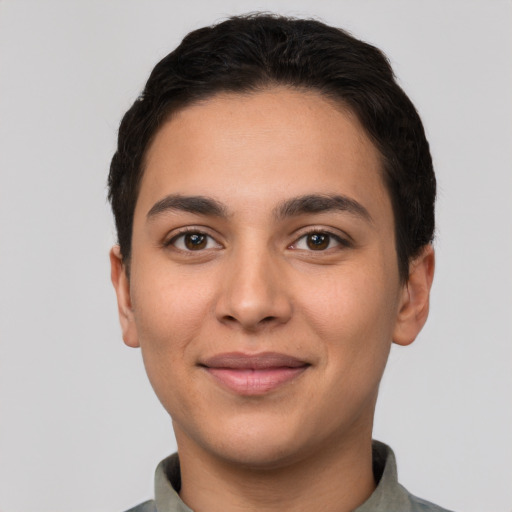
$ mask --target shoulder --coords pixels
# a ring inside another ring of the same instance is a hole
[[[154,500],[149,500],[147,501],[142,503],[132,508],[125,512],[157,512],[156,506]]]
[[[448,510],[432,503],[417,497],[411,494],[407,491],[404,491],[407,493],[410,504],[409,510],[412,512],[452,512]]]
[[[375,512],[379,511],[408,512],[451,512],[439,506],[417,497],[409,492],[398,481],[396,464],[396,460],[393,452],[390,447],[377,441],[373,441],[373,468],[375,479],[377,483],[376,489],[366,502],[359,507],[356,512]]]

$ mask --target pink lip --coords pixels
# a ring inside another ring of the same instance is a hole
[[[201,365],[211,375],[224,386],[238,394],[245,395],[261,395],[271,391],[294,379],[304,372],[310,365],[306,362],[284,354],[268,352],[259,354],[251,355],[240,353],[233,353],[219,354],[203,361]]]

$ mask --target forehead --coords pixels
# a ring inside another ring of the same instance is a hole
[[[359,200],[389,202],[381,176],[381,157],[353,112],[314,92],[283,88],[276,88],[249,94],[221,94],[178,111],[159,130],[147,152],[137,208],[147,211],[158,199],[168,194],[202,194],[243,205],[245,201],[264,202],[272,198],[276,201],[286,199],[286,195],[301,195],[314,192],[327,194],[338,193],[348,194]]]

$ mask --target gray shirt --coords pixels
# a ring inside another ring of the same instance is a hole
[[[445,509],[414,496],[398,483],[395,457],[393,451],[386,445],[377,441],[373,441],[373,470],[377,486],[371,496],[353,512],[450,512]],[[164,460],[158,465],[155,475],[155,500],[147,501],[126,512],[193,512],[181,499],[178,494],[181,487],[180,469],[178,455],[174,454]]]

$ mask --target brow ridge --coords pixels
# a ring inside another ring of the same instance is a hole
[[[277,206],[274,211],[274,215],[278,220],[288,217],[298,216],[304,214],[319,213],[331,211],[343,211],[369,222],[373,224],[373,220],[367,209],[359,202],[349,197],[342,195],[316,194],[309,194],[287,200]]]
[[[366,208],[355,200],[343,195],[315,194],[309,194],[285,200],[273,210],[274,217],[279,220],[300,215],[333,211],[339,211],[346,212],[369,222],[373,224],[373,219]],[[169,211],[183,211],[206,216],[227,217],[227,207],[222,203],[210,197],[200,195],[188,196],[177,194],[170,194],[154,204],[147,214],[148,219]]]
[[[202,215],[221,217],[227,217],[227,209],[222,203],[210,197],[198,195],[196,196],[186,196],[178,194],[170,194],[154,204],[147,214],[148,219],[169,211],[182,211]]]

